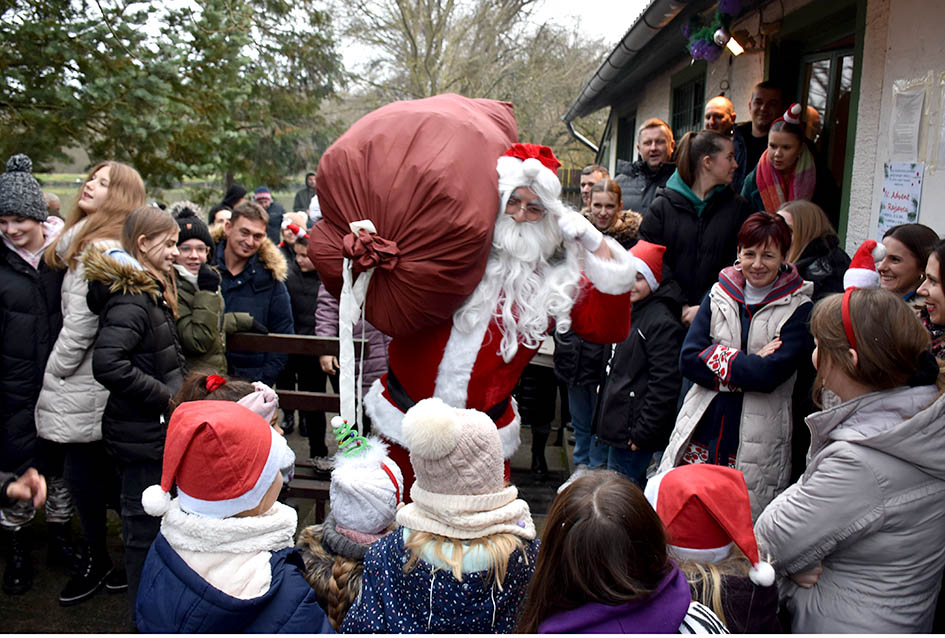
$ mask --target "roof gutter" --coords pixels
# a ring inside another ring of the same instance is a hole
[[[595,100],[604,88],[627,67],[631,64],[657,34],[677,16],[688,4],[690,0],[651,0],[650,4],[640,15],[619,43],[586,84],[580,94],[561,118],[567,123],[569,132],[577,139],[586,145],[596,148],[578,135],[570,124],[574,119],[588,115],[602,107],[594,105]]]
[[[596,154],[600,148],[583,135],[574,129],[573,122],[569,120],[565,120],[565,125],[571,136],[586,146]]]

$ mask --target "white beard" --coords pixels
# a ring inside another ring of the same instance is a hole
[[[502,335],[499,351],[505,362],[510,362],[517,352],[520,343],[530,348],[537,348],[548,331],[549,321],[553,319],[559,332],[570,329],[570,311],[574,303],[580,276],[580,268],[575,250],[567,250],[563,261],[551,266],[548,261],[562,241],[555,216],[549,213],[541,221],[517,223],[508,215],[500,214],[495,226],[492,247],[482,281],[454,315],[454,324],[457,329],[470,334],[478,324],[496,318]]]

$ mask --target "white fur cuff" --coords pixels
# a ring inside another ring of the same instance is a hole
[[[636,270],[630,253],[611,237],[605,237],[604,241],[609,247],[611,254],[611,260],[604,260],[589,252],[585,253],[585,273],[592,285],[602,293],[610,295],[620,295],[629,292],[633,287],[636,276]]]

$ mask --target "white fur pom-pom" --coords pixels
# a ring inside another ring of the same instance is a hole
[[[151,485],[142,492],[141,502],[145,512],[152,516],[162,516],[168,511],[170,504],[170,494],[162,489],[160,485]]]
[[[775,572],[770,563],[762,561],[752,566],[749,571],[749,577],[751,581],[757,585],[765,587],[773,585],[775,581]]]
[[[878,262],[885,258],[887,252],[885,247],[882,243],[878,243],[872,250],[872,255],[874,262]]]
[[[461,431],[461,427],[456,410],[437,397],[422,400],[409,409],[404,416],[402,424],[402,433],[406,446],[412,454],[416,454],[423,458],[436,459],[444,456],[452,451]]]
[[[529,181],[534,179],[539,173],[543,167],[540,161],[534,158],[529,158],[524,160],[522,167],[522,171],[524,175]]]
[[[333,429],[341,427],[344,425],[344,419],[340,416],[335,415],[331,420],[330,424]]]

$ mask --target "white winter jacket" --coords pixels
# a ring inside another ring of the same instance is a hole
[[[868,393],[807,417],[812,436],[807,470],[799,481],[774,499],[759,517],[754,531],[779,574],[806,572],[821,562],[824,570],[815,586],[806,590],[785,579],[780,593],[793,617],[792,630],[797,633],[929,633],[945,561],[945,397],[938,399],[935,385]]]
[[[99,317],[90,310],[87,304],[88,282],[85,276],[85,269],[80,255],[74,268],[66,272],[62,286],[62,300],[63,326],[47,362],[42,388],[36,406],[36,427],[40,438],[58,442],[84,443],[102,439],[101,421],[109,392],[94,379],[92,371],[92,352],[99,325]],[[63,256],[85,222],[81,221],[65,233],[56,248],[57,254]],[[101,251],[120,245],[116,240],[101,240],[87,246],[84,252],[93,249]]]

